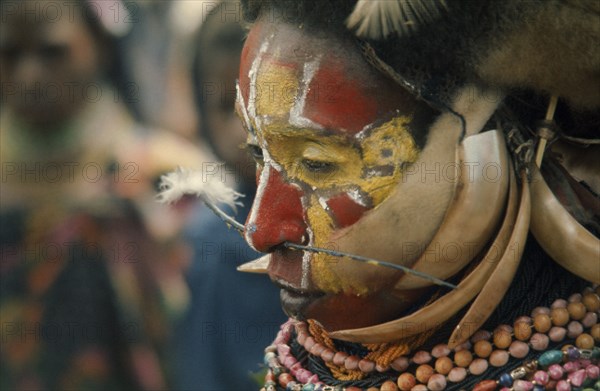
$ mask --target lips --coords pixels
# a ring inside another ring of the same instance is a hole
[[[313,289],[308,270],[303,271],[303,256],[304,252],[283,248],[279,248],[272,252],[267,271],[273,283],[281,288],[280,297],[283,309],[287,315],[296,319],[303,319],[306,308],[313,302],[324,295],[324,293]]]

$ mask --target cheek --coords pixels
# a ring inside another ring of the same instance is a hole
[[[353,224],[361,218],[364,213],[368,210],[368,208],[356,202],[346,193],[343,193],[330,198],[326,203],[333,218],[335,227],[338,229],[344,228]]]

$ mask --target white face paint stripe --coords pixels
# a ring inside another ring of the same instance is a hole
[[[269,181],[271,168],[270,164],[266,161],[260,176],[255,198],[248,221],[245,234],[245,238],[248,243],[253,248],[258,251],[254,244],[252,235],[256,230],[256,224],[257,218],[259,211],[262,206],[262,199],[264,195],[266,187]]]
[[[236,93],[237,99],[239,103],[239,108],[240,106],[242,114],[247,130],[248,128],[248,131],[252,132],[253,128],[249,118],[245,102],[239,85],[239,81],[237,82],[236,83]]]
[[[259,118],[258,119],[256,110],[257,84],[257,78],[259,69],[262,62],[262,58],[264,54],[268,49],[270,43],[274,36],[274,32],[270,37],[263,42],[256,57],[253,62],[248,74],[248,77],[250,81],[250,86],[248,107],[248,111],[250,115],[254,118],[256,125],[257,131],[261,131],[261,126]]]
[[[289,123],[294,126],[301,128],[306,127],[311,128],[322,129],[322,126],[308,119],[303,116],[307,96],[310,90],[310,84],[315,74],[319,67],[321,56],[312,61],[304,64],[303,72],[303,76],[300,88],[299,97],[296,97],[294,104],[290,112]]]

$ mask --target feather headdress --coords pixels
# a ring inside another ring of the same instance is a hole
[[[446,7],[445,0],[359,0],[355,6],[354,10],[348,18],[346,24],[349,29],[355,30],[357,36],[362,38],[377,39],[382,39],[394,33],[401,35],[407,35],[416,30],[422,24],[430,23],[440,16],[442,9]]]

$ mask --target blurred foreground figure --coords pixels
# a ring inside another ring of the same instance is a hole
[[[600,31],[598,2],[592,1],[354,1],[249,1],[244,1],[252,24],[241,58],[237,107],[257,164],[258,191],[243,231],[250,246],[268,255],[242,268],[249,271],[266,273],[281,290],[281,305],[292,319],[283,326],[263,358],[269,367],[264,390],[428,390],[560,389],[599,388],[600,298],[600,225],[599,182]],[[358,262],[356,255],[386,262]],[[319,250],[332,248],[345,254]]]
[[[242,236],[230,229],[205,206],[195,210],[186,233],[194,249],[194,258],[187,276],[191,297],[189,311],[176,331],[177,367],[177,385],[179,389],[221,391],[258,389],[259,385],[252,375],[264,368],[259,356],[285,317],[278,305],[277,289],[268,282],[238,273],[236,267],[259,256],[245,242]],[[193,42],[194,47],[193,74],[196,102],[201,121],[198,138],[214,152],[215,160],[203,162],[203,171],[224,180],[245,196],[242,200],[245,206],[237,209],[236,218],[243,221],[246,217],[255,192],[254,163],[246,150],[241,148],[245,140],[245,132],[235,113],[236,80],[245,31],[239,23],[241,15],[240,2],[225,1],[217,4],[200,27]],[[217,161],[224,161],[224,166],[219,169]]]
[[[116,38],[126,33],[128,20],[127,10],[121,2],[23,2],[2,2],[2,23],[0,27],[0,53],[2,88],[1,144],[2,178],[0,205],[1,264],[0,317],[2,321],[0,389],[167,389],[171,381],[166,357],[172,319],[185,309],[187,294],[181,271],[188,259],[185,249],[176,236],[184,220],[179,212],[156,207],[154,183],[160,174],[175,167],[173,156],[197,165],[202,160],[196,149],[166,133],[153,132],[136,123],[126,105],[129,99],[135,99],[135,85],[122,84]]]

